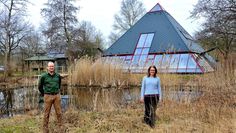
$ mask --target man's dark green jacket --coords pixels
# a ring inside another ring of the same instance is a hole
[[[59,93],[61,85],[61,76],[59,74],[55,73],[52,75],[48,74],[50,73],[44,73],[46,74],[42,74],[40,79],[39,82],[38,88],[41,94],[41,95],[53,93]]]

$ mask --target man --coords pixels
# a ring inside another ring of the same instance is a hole
[[[53,105],[55,110],[58,122],[59,129],[63,128],[62,127],[62,115],[61,102],[60,93],[59,93],[61,85],[61,78],[59,74],[55,73],[54,63],[52,62],[48,62],[48,64],[47,68],[48,72],[40,76],[42,77],[40,78],[38,88],[41,94],[44,98],[44,111],[43,128],[43,132],[45,133],[49,133],[49,131],[48,126],[50,113],[52,105]]]

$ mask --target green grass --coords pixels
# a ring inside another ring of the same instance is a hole
[[[14,118],[10,118],[2,119],[0,121],[0,133],[26,133],[39,132],[39,125],[38,120],[32,117],[26,116],[18,116]]]

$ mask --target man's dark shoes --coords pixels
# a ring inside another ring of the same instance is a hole
[[[150,123],[149,125],[151,128],[155,128],[155,124],[154,123]]]

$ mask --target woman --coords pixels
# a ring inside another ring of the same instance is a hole
[[[157,105],[159,101],[160,99],[161,101],[161,93],[160,78],[156,76],[157,72],[157,70],[155,66],[151,66],[148,68],[148,72],[147,76],[144,77],[142,81],[141,93],[141,97],[140,102],[144,103],[145,107],[144,122],[150,126],[150,127],[154,128],[155,126],[155,121]]]

